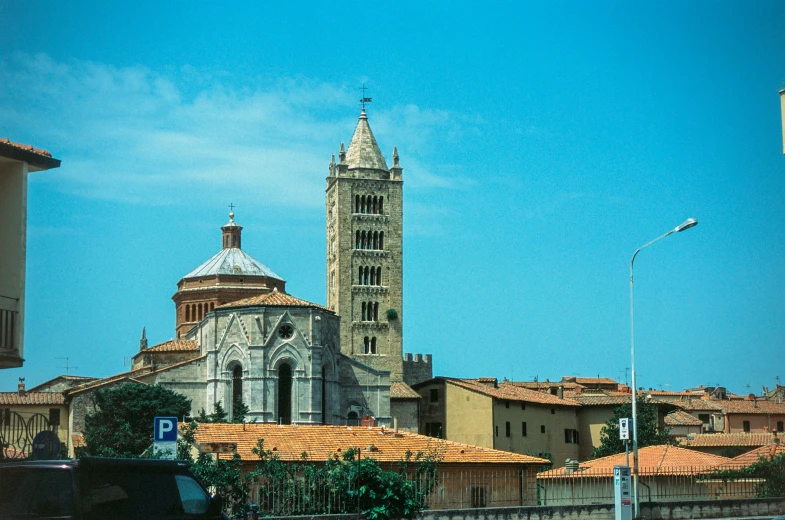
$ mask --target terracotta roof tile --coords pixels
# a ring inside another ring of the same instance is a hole
[[[548,394],[525,388],[506,382],[499,383],[497,387],[482,383],[476,379],[464,379],[442,378],[448,383],[498,399],[503,400],[528,402],[541,404],[567,406],[581,406],[577,402],[568,399],[564,399]]]
[[[641,475],[675,474],[690,475],[711,471],[716,466],[729,460],[728,458],[668,445],[658,445],[639,448],[639,471]],[[536,478],[541,479],[586,476],[611,476],[615,465],[625,465],[626,459],[625,452],[614,455],[600,458],[580,463],[579,470],[570,473],[563,467],[538,474]]]
[[[334,313],[334,312],[326,307],[300,299],[279,291],[273,291],[265,294],[251,297],[221,305],[217,308],[221,309],[241,307],[260,306],[287,307],[311,307]]]
[[[703,422],[699,419],[688,413],[682,410],[678,410],[670,413],[665,417],[664,421],[667,426],[702,426]]]
[[[419,399],[422,397],[408,385],[402,382],[391,382],[390,387],[390,399]]]
[[[51,158],[52,154],[48,151],[44,149],[39,149],[35,148],[31,145],[27,145],[11,141],[7,138],[0,138],[0,143],[6,144],[11,146],[25,150],[45,157]]]
[[[610,378],[600,377],[584,377],[570,376],[566,376],[562,378],[563,382],[574,382],[583,386],[589,387],[593,385],[601,384],[606,385],[618,385],[618,382]]]
[[[583,386],[576,383],[566,382],[550,382],[528,381],[518,381],[514,382],[509,382],[509,384],[534,390],[545,391],[555,388],[561,387],[565,390],[573,390]]]
[[[257,456],[252,453],[258,439],[264,439],[265,449],[271,450],[283,461],[289,462],[300,461],[302,453],[306,452],[310,461],[325,461],[334,454],[338,454],[350,448],[359,447],[363,450],[363,456],[371,457],[380,462],[396,462],[402,459],[408,451],[414,454],[421,451],[425,453],[435,452],[442,455],[442,463],[469,463],[524,464],[540,465],[549,462],[541,458],[485,448],[409,433],[396,433],[378,428],[314,425],[292,425],[280,426],[273,424],[235,424],[201,423],[195,433],[197,444],[237,442],[237,452],[243,460],[257,460]]]
[[[688,447],[719,447],[742,446],[762,446],[771,442],[775,434],[769,433],[747,433],[739,432],[737,433],[711,433],[691,435],[680,441],[682,445]],[[785,435],[781,433],[775,435],[785,444]]]
[[[631,403],[631,394],[607,394],[603,395],[582,393],[571,395],[568,397],[584,406],[618,406],[624,404]]]
[[[21,397],[18,392],[0,392],[0,405],[63,405],[65,401],[63,393],[57,392],[27,392]]]
[[[196,340],[173,339],[157,345],[145,350],[144,352],[171,352],[194,351],[199,351],[199,346]]]
[[[771,443],[745,453],[733,458],[729,461],[717,467],[717,469],[730,469],[746,467],[756,462],[761,458],[770,459],[776,456],[785,455],[785,445],[777,443]]]
[[[727,414],[772,414],[785,415],[785,403],[779,403],[771,401],[735,400],[712,400],[711,403],[722,409]]]
[[[695,398],[697,399],[675,400],[671,401],[659,400],[661,402],[667,403],[687,411],[703,411],[718,412],[722,409],[714,403],[718,403],[715,401],[703,400]]]

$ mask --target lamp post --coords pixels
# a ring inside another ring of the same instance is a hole
[[[634,261],[637,255],[641,250],[666,237],[676,232],[681,232],[697,225],[698,223],[695,219],[689,218],[682,223],[682,224],[638,248],[632,256],[630,263],[630,314],[631,336],[631,373],[632,395],[632,416],[633,444],[633,504],[634,502],[633,515],[634,518],[639,518],[638,470],[638,447],[637,432],[638,428],[637,415],[637,393],[635,363],[634,324],[633,269]]]

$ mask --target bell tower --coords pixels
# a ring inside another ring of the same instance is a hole
[[[389,370],[391,381],[404,381],[404,366],[402,348],[403,301],[402,296],[402,174],[397,149],[393,149],[393,166],[388,167],[368,123],[364,106],[347,150],[341,142],[337,164],[333,155],[326,181],[327,275],[327,306],[340,316],[340,346],[342,353],[376,369]]]

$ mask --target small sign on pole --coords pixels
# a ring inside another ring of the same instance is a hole
[[[176,455],[177,440],[178,434],[177,426],[178,422],[176,417],[154,417],[154,424],[153,438],[154,444],[153,449],[154,453],[165,459],[175,459]]]
[[[629,440],[630,436],[629,435],[629,428],[630,418],[619,418],[619,436],[620,440]]]

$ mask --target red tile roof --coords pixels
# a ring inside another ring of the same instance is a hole
[[[224,304],[218,307],[220,309],[256,306],[291,307],[312,307],[333,313],[335,312],[321,305],[306,301],[278,291],[273,291],[262,295],[255,296]]]
[[[51,158],[52,154],[48,151],[44,149],[39,149],[35,148],[31,145],[27,145],[10,141],[8,138],[0,138],[0,143],[5,144],[46,157]]]
[[[750,451],[733,458],[729,461],[717,467],[717,469],[735,469],[749,466],[762,458],[766,459],[770,459],[776,456],[785,455],[785,445],[777,443],[772,443]]]
[[[735,400],[712,400],[711,403],[719,407],[727,414],[770,414],[785,415],[785,403],[779,403],[771,401]]]
[[[670,412],[664,419],[665,425],[670,426],[702,426],[703,422],[701,420],[686,412],[681,410]]]
[[[656,400],[656,401],[669,404],[687,411],[701,411],[718,412],[722,410],[716,403],[719,401],[709,400],[705,400],[694,398],[695,399],[677,400],[670,401],[662,400]]]
[[[525,388],[506,382],[499,383],[497,387],[482,383],[480,379],[464,379],[440,378],[451,384],[485,395],[498,399],[503,400],[551,405],[570,406],[581,406],[577,402],[568,399],[564,399],[545,393]]]
[[[588,387],[599,384],[606,385],[618,385],[619,383],[611,378],[599,377],[585,377],[569,376],[565,376],[561,378],[563,382],[574,382],[580,385]]]
[[[271,450],[283,461],[289,462],[300,461],[304,452],[308,454],[308,460],[319,462],[325,461],[334,454],[338,454],[351,448],[361,447],[363,457],[371,457],[380,462],[398,462],[409,452],[415,455],[419,452],[440,454],[444,463],[523,464],[538,465],[548,463],[545,459],[433,438],[421,435],[374,428],[318,425],[293,425],[279,426],[275,424],[235,424],[201,423],[196,430],[195,435],[197,444],[222,443],[237,443],[237,452],[243,460],[251,461],[259,459],[252,451],[259,439],[264,439],[264,449]]]
[[[0,392],[0,405],[61,405],[65,402],[63,393],[57,392],[27,392],[21,397],[18,392]]]
[[[681,445],[688,447],[719,447],[742,446],[762,446],[771,442],[775,435],[780,439],[782,443],[785,443],[785,434],[759,433],[740,433],[715,433],[697,434],[691,435],[681,440]]]
[[[408,385],[402,382],[391,382],[390,387],[390,399],[421,399],[421,396]]]
[[[569,395],[569,398],[579,403],[584,406],[619,406],[619,405],[631,403],[631,394],[616,393],[602,394],[593,394],[581,393]]]
[[[199,347],[198,342],[194,340],[173,339],[151,347],[142,352],[171,352],[194,351],[198,351]]]
[[[669,445],[658,445],[639,448],[639,475],[649,476],[673,474],[690,475],[711,471],[716,466],[729,460],[728,458]],[[625,452],[614,455],[600,458],[580,463],[578,470],[571,473],[564,467],[537,474],[537,478],[542,479],[587,476],[611,476],[615,465],[625,465],[626,461]]]

